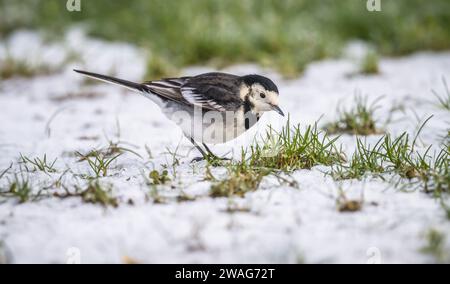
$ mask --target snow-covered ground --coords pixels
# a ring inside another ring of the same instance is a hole
[[[128,152],[117,159],[109,176],[100,180],[113,185],[113,195],[119,198],[119,208],[83,203],[79,197],[61,199],[49,196],[19,205],[16,199],[2,199],[0,205],[0,260],[16,263],[65,263],[79,260],[83,263],[119,263],[131,261],[149,263],[265,263],[368,263],[427,263],[435,260],[419,251],[426,245],[425,233],[433,228],[450,237],[450,224],[438,201],[418,191],[404,192],[378,179],[354,180],[337,183],[324,174],[324,167],[297,171],[292,176],[299,186],[280,185],[275,177],[266,177],[258,190],[241,198],[212,198],[207,195],[211,183],[205,180],[205,163],[190,163],[197,154],[173,123],[167,120],[152,101],[123,89],[105,84],[88,84],[71,69],[76,68],[111,74],[131,80],[140,80],[144,74],[146,57],[152,55],[125,44],[108,43],[86,38],[78,31],[72,31],[61,44],[44,43],[38,34],[20,31],[7,41],[0,43],[0,57],[25,58],[30,64],[42,61],[57,66],[65,63],[62,70],[53,75],[3,81],[0,87],[0,173],[14,161],[13,167],[0,182],[0,187],[6,185],[14,172],[19,172],[20,153],[29,157],[57,158],[56,173],[49,174],[34,172],[27,174],[33,186],[38,189],[49,185],[60,177],[67,168],[72,169],[61,179],[68,184],[83,184],[83,180],[74,178],[74,173],[89,173],[88,163],[77,163],[74,151],[85,152],[108,144],[108,140],[123,141],[123,145],[138,152],[142,158]],[[370,101],[384,95],[376,117],[382,122],[386,120],[393,106],[402,106],[404,111],[394,112],[392,121],[384,128],[394,135],[407,131],[413,134],[420,123],[433,114],[421,135],[421,145],[439,145],[450,124],[449,113],[436,107],[431,90],[443,92],[442,77],[450,78],[450,53],[432,53],[422,52],[407,57],[380,60],[381,74],[372,76],[349,76],[357,69],[357,60],[348,57],[311,64],[297,80],[284,80],[278,75],[251,65],[241,65],[228,68],[224,71],[240,74],[262,73],[274,79],[280,88],[282,109],[290,114],[291,123],[312,124],[321,117],[320,124],[336,119],[336,105],[352,106],[355,91],[368,96]],[[256,132],[264,130],[268,124],[279,126],[285,123],[277,114],[266,114],[255,129],[236,140],[213,148],[220,153],[226,153],[251,143]],[[156,187],[167,200],[165,204],[153,204],[144,176],[154,169],[159,170],[168,164],[172,183]],[[360,212],[342,213],[335,209],[339,188],[343,189],[351,199],[364,197],[364,206]],[[343,135],[339,141],[350,155],[355,146],[355,136]],[[194,74],[212,70],[203,66],[185,69],[184,74]],[[174,197],[183,193],[197,197],[195,201],[178,202]],[[173,158],[168,152],[177,150],[179,162],[173,173]],[[212,173],[219,177],[224,177],[224,168],[215,168]],[[242,209],[229,213],[230,206]],[[73,60],[67,60],[69,54],[76,54]],[[56,190],[50,187],[43,194]],[[146,147],[151,150],[151,157],[147,154]],[[375,141],[379,136],[366,138]]]

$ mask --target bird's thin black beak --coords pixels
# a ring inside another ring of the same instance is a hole
[[[272,110],[276,111],[278,113],[282,116],[285,116],[283,112],[280,108],[279,106],[273,105],[272,106]]]

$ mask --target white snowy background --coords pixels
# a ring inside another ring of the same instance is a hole
[[[205,180],[205,163],[191,163],[192,158],[198,155],[176,126],[165,118],[156,105],[139,95],[108,84],[86,84],[85,79],[71,70],[76,68],[115,75],[128,80],[142,80],[145,70],[146,52],[126,44],[105,42],[87,38],[78,30],[72,30],[61,43],[45,43],[38,34],[25,31],[17,32],[0,45],[0,59],[10,57],[37,65],[42,63],[65,67],[55,74],[24,79],[14,78],[0,82],[0,172],[13,163],[13,167],[0,182],[0,186],[5,186],[14,173],[19,173],[19,156],[56,158],[56,173],[31,172],[26,174],[35,189],[44,188],[59,178],[67,168],[72,170],[62,177],[66,184],[83,184],[82,180],[73,178],[73,173],[89,173],[88,163],[79,163],[73,153],[77,151],[85,152],[108,144],[108,140],[117,141],[139,153],[142,158],[127,152],[116,160],[108,176],[100,180],[113,186],[113,195],[120,201],[117,208],[85,203],[78,197],[60,199],[44,193],[42,198],[21,204],[14,198],[2,198],[0,205],[0,262],[23,263],[67,263],[76,254],[82,263],[229,263],[428,263],[436,260],[420,251],[427,244],[425,233],[433,228],[450,237],[450,223],[438,200],[417,190],[402,190],[389,183],[375,178],[337,182],[325,175],[323,167],[297,171],[292,175],[298,186],[281,185],[275,177],[266,177],[257,191],[246,194],[243,198],[210,198],[208,194],[211,183]],[[362,45],[354,43],[341,59],[313,63],[296,80],[285,80],[275,73],[252,65],[233,66],[221,71],[239,74],[258,73],[272,77],[279,87],[282,110],[290,114],[291,123],[310,124],[320,119],[319,126],[337,118],[336,106],[350,107],[354,105],[354,94],[359,92],[372,101],[383,95],[376,117],[387,132],[397,135],[407,130],[412,136],[421,122],[433,115],[421,134],[420,146],[439,145],[449,126],[450,114],[436,106],[432,90],[444,92],[442,78],[450,79],[450,53],[435,53],[423,52],[400,58],[381,58],[380,74],[368,76],[348,76],[357,70]],[[265,114],[257,129],[230,143],[213,147],[218,153],[225,154],[233,148],[236,152],[251,143],[258,131],[262,133],[269,124],[280,126],[286,121],[275,113]],[[161,170],[164,165],[169,165],[170,184],[157,187],[158,193],[167,198],[164,204],[154,204],[144,177],[153,169]],[[340,187],[352,199],[365,198],[361,212],[340,213],[335,206]],[[343,135],[338,141],[349,155],[355,147],[355,136]],[[187,75],[211,71],[209,67],[190,67],[182,72]],[[395,112],[392,122],[384,125],[392,106],[401,105],[404,111]],[[197,197],[194,201],[179,202],[175,197],[181,194]],[[167,151],[177,151],[179,162],[173,173],[173,157]],[[225,168],[213,168],[214,175],[225,178]],[[381,136],[369,136],[367,141],[377,141]],[[147,154],[146,147],[151,150],[151,157]],[[229,207],[241,209],[229,212]]]

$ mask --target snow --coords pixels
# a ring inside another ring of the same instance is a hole
[[[56,166],[59,172],[47,175],[37,172],[29,173],[30,181],[39,188],[59,178],[66,168],[71,168],[71,172],[63,177],[63,182],[69,184],[83,184],[82,179],[73,177],[73,173],[88,173],[87,163],[77,163],[71,152],[80,151],[85,152],[108,143],[108,139],[126,141],[126,146],[138,152],[144,158],[128,153],[118,158],[110,175],[101,180],[113,185],[113,193],[121,201],[118,208],[83,203],[79,197],[60,199],[51,196],[20,204],[11,198],[0,203],[0,263],[4,257],[12,263],[71,263],[74,251],[82,263],[122,263],[130,260],[148,263],[363,263],[371,262],[392,263],[426,263],[434,260],[419,251],[426,243],[424,235],[431,227],[449,235],[450,225],[438,201],[417,190],[401,191],[389,183],[373,178],[360,181],[353,180],[339,183],[324,175],[324,167],[296,171],[292,176],[299,186],[280,185],[274,177],[266,177],[258,190],[241,198],[208,198],[210,182],[204,180],[205,163],[189,163],[197,154],[172,122],[167,121],[157,106],[143,97],[108,84],[84,85],[82,77],[71,71],[76,68],[115,75],[130,80],[141,80],[144,74],[147,53],[128,44],[104,42],[85,37],[79,30],[72,30],[61,43],[45,43],[38,34],[26,31],[16,33],[8,41],[0,43],[0,59],[10,56],[24,60],[58,65],[65,61],[68,54],[77,53],[77,59],[68,63],[56,74],[25,79],[15,78],[0,83],[0,172],[14,162],[13,169],[0,182],[0,186],[5,185],[14,172],[19,172],[18,159],[20,153],[32,157],[58,158]],[[415,133],[419,122],[434,115],[421,134],[421,146],[440,143],[449,126],[449,114],[434,105],[431,89],[443,92],[442,77],[450,78],[450,53],[421,52],[404,58],[382,58],[380,65],[381,74],[372,76],[348,75],[355,72],[357,64],[351,56],[336,60],[327,60],[311,64],[303,75],[294,80],[283,80],[277,73],[252,65],[229,66],[225,71],[238,74],[259,73],[273,78],[279,87],[282,110],[290,114],[291,123],[311,124],[321,118],[320,124],[335,119],[337,106],[350,107],[356,90],[368,96],[370,102],[384,95],[377,113],[380,123],[386,120],[392,105],[402,104],[405,111],[395,113],[392,121],[384,127],[396,136],[404,131]],[[168,151],[177,149],[180,161],[171,185],[158,187],[159,193],[168,199],[166,204],[155,204],[148,198],[150,189],[145,185],[144,175],[167,164],[172,175],[172,158]],[[253,142],[255,134],[260,133],[270,124],[279,127],[285,123],[276,113],[265,115],[256,128],[228,144],[214,146],[215,151],[222,154],[232,151],[238,156],[241,147]],[[365,197],[362,211],[351,213],[339,213],[335,205],[340,187],[350,199]],[[349,155],[355,146],[355,137],[344,134],[339,140]],[[196,201],[178,202],[173,197],[183,192],[197,197]],[[187,75],[213,70],[207,67],[191,67],[183,71]],[[88,92],[95,97],[62,99],[69,94],[76,96]],[[221,167],[212,169],[215,176],[224,177],[225,171]],[[226,212],[230,205],[245,209],[234,213]],[[145,152],[145,145],[151,150],[152,158]],[[380,136],[370,136],[368,141],[376,141]],[[117,124],[120,124],[120,138],[117,137]]]

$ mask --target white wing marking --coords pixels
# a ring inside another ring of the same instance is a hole
[[[151,81],[153,82],[149,82],[148,85],[157,87],[162,88],[162,87],[173,88],[179,88],[180,86],[177,82],[165,81]]]
[[[213,100],[204,98],[202,94],[197,93],[195,88],[187,87],[183,87],[182,89],[181,87],[181,92],[184,98],[191,104],[203,107],[208,106],[213,109],[220,111],[226,111],[226,109],[222,106],[218,104],[214,101]]]

